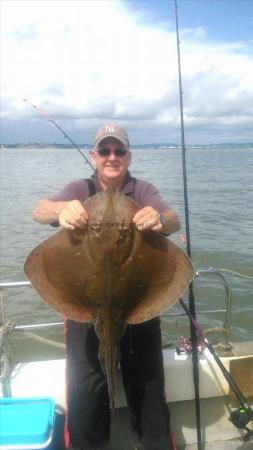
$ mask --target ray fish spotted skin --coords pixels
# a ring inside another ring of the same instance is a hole
[[[127,324],[137,324],[151,319],[159,315],[171,306],[181,297],[194,275],[192,263],[186,254],[172,242],[157,232],[148,230],[141,232],[136,229],[132,219],[141,206],[117,190],[110,188],[91,197],[83,204],[89,217],[88,228],[71,231],[61,230],[37,246],[30,254],[25,262],[24,271],[35,289],[46,303],[66,317],[79,322],[92,322],[100,341],[99,357],[107,379],[108,391],[111,407],[114,407],[116,365],[119,358],[119,342]]]

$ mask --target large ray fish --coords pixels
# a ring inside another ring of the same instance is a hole
[[[108,391],[111,406],[114,404],[115,374],[116,362],[119,356],[119,341],[125,330],[126,324],[135,324],[146,321],[160,314],[179,299],[193,277],[193,267],[187,255],[169,240],[157,232],[147,231],[139,232],[131,220],[140,207],[137,203],[117,190],[109,189],[88,199],[84,204],[89,217],[87,228],[71,231],[61,230],[35,248],[28,257],[24,267],[25,273],[35,289],[48,304],[68,318],[80,322],[93,322],[97,334],[100,340],[99,358],[107,377]]]

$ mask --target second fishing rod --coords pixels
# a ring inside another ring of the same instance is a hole
[[[250,430],[247,426],[248,423],[253,420],[253,411],[250,406],[247,402],[244,396],[239,387],[231,375],[222,362],[220,358],[215,351],[207,336],[201,327],[193,316],[192,316],[188,307],[182,298],[178,300],[180,304],[189,318],[192,325],[195,329],[197,333],[202,339],[206,347],[209,351],[213,357],[215,361],[221,370],[231,389],[234,393],[239,402],[240,406],[237,410],[235,410],[231,413],[229,418],[233,425],[238,428],[245,429],[247,432],[244,438],[246,441],[253,438],[253,430]]]

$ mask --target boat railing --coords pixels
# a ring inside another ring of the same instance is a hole
[[[0,295],[3,300],[3,293],[7,290],[13,288],[21,288],[28,287],[28,286],[32,287],[31,283],[28,281],[23,281],[19,282],[0,282]],[[49,327],[53,326],[57,326],[64,325],[64,321],[60,321],[62,322],[53,322],[41,324],[34,324],[20,325],[16,325],[15,328],[17,330],[28,329],[32,329],[32,328],[36,329]]]
[[[221,271],[222,270],[211,268],[205,269],[200,269],[195,272],[195,279],[205,276],[211,276],[217,278],[222,284],[225,290],[225,303],[223,309],[199,310],[197,312],[198,315],[203,315],[211,313],[225,313],[223,324],[219,329],[223,336],[223,350],[230,349],[231,347],[229,343],[229,335],[231,328],[231,320],[232,298],[232,291],[230,285]],[[181,313],[164,313],[161,317],[185,316],[187,314],[183,312]]]
[[[231,326],[231,320],[232,298],[232,291],[228,282],[222,273],[218,269],[210,268],[208,269],[201,269],[196,272],[195,277],[198,278],[202,276],[212,276],[217,277],[222,284],[225,290],[225,307],[224,309],[219,311],[220,312],[225,312],[225,318],[223,326],[225,329],[230,330]],[[204,311],[204,313],[209,313],[209,311]]]
[[[231,319],[232,297],[232,292],[228,282],[224,276],[219,269],[215,269],[211,267],[207,269],[200,269],[196,271],[195,275],[195,279],[205,276],[212,276],[217,278],[222,284],[225,290],[225,303],[224,308],[220,309],[205,310],[201,310],[196,313],[199,315],[203,314],[216,313],[225,313],[225,316],[223,324],[224,334],[223,338],[225,343],[228,342],[228,336],[231,326]],[[0,282],[0,295],[3,300],[3,291],[13,288],[18,288],[16,287],[24,288],[32,284],[28,281],[22,281],[20,282]],[[62,325],[65,323],[62,321],[60,322],[55,322],[39,324],[16,325],[16,330],[29,329],[36,329]],[[161,317],[182,317],[187,315],[184,312],[180,313],[180,312],[163,313]]]

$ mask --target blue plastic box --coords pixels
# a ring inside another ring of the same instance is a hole
[[[4,398],[0,399],[0,449],[12,450],[27,449],[43,449],[48,447],[51,441],[54,427],[55,407],[54,400],[51,398],[44,397],[42,398]]]

